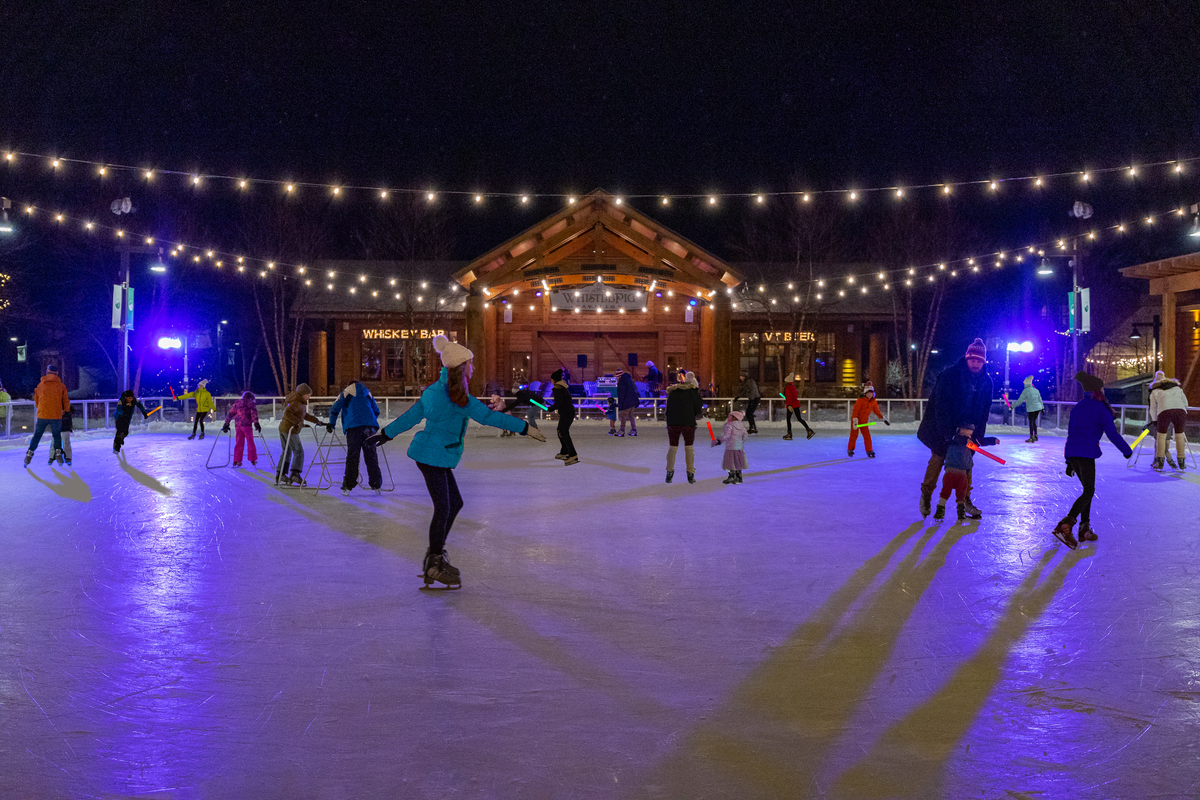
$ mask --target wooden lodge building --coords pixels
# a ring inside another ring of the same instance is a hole
[[[310,321],[308,382],[318,396],[333,394],[350,382],[360,379],[380,395],[412,394],[437,378],[438,361],[429,341],[439,330],[475,352],[474,392],[505,390],[531,380],[547,381],[552,371],[566,365],[573,383],[593,381],[623,366],[642,381],[650,360],[665,374],[684,368],[695,372],[704,388],[726,397],[735,390],[741,369],[758,379],[764,394],[776,392],[795,348],[809,397],[854,395],[867,378],[884,388],[893,308],[886,292],[838,297],[832,289],[801,316],[792,312],[796,292],[787,292],[788,265],[730,264],[603,191],[595,191],[470,262],[324,261],[312,265],[330,279],[330,290],[307,297],[301,313]]]

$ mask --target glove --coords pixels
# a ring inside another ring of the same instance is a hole
[[[546,438],[538,428],[528,425],[524,434],[522,434],[542,443],[546,442]]]
[[[254,427],[256,431],[257,432],[261,434],[262,430],[260,425],[258,422],[254,422]]]
[[[364,444],[373,448],[378,447],[392,440],[387,434],[381,431],[365,439]]]
[[[1065,472],[1066,476],[1071,477],[1075,476],[1074,469],[1070,463],[1071,462],[1067,462]]]
[[[883,421],[885,425],[886,426],[890,427],[890,422],[888,419],[884,418]]]
[[[330,423],[325,426],[327,431],[327,433],[333,433],[334,429],[334,424]]]
[[[229,433],[230,429],[228,424],[224,424],[221,430],[222,433]]]
[[[718,438],[712,441],[711,446],[714,447],[718,446],[722,444],[722,439]]]
[[[994,446],[999,444],[999,439],[996,437],[986,437],[980,440],[980,446]]]

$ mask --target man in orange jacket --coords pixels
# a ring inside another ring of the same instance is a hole
[[[872,446],[872,440],[869,430],[866,426],[872,413],[880,418],[886,425],[890,426],[890,422],[883,416],[875,397],[875,392],[872,382],[867,381],[860,396],[856,401],[852,411],[851,428],[848,446],[848,456],[853,457],[858,434],[861,429],[868,458],[876,457]]]
[[[24,460],[24,466],[28,467],[46,429],[50,429],[53,441],[53,449],[49,463],[57,459],[61,465],[64,459],[62,447],[62,418],[70,408],[67,389],[59,378],[57,365],[50,364],[34,393],[37,415],[37,420],[34,434]]]

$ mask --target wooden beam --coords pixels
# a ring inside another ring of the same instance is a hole
[[[1167,290],[1162,293],[1161,327],[1160,331],[1163,356],[1163,368],[1167,377],[1173,377],[1177,374],[1175,360],[1176,352],[1176,299],[1173,291]]]
[[[524,266],[544,257],[549,251],[562,244],[571,238],[585,232],[594,224],[591,215],[584,218],[579,219],[553,236],[538,243],[517,257],[510,258],[503,264],[489,273],[485,273],[479,276],[479,280],[485,283],[489,289],[499,283],[504,281]]]

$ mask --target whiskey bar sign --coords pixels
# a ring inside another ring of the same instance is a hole
[[[365,340],[400,339],[430,339],[440,334],[445,334],[445,330],[435,329],[364,329],[361,337]]]

